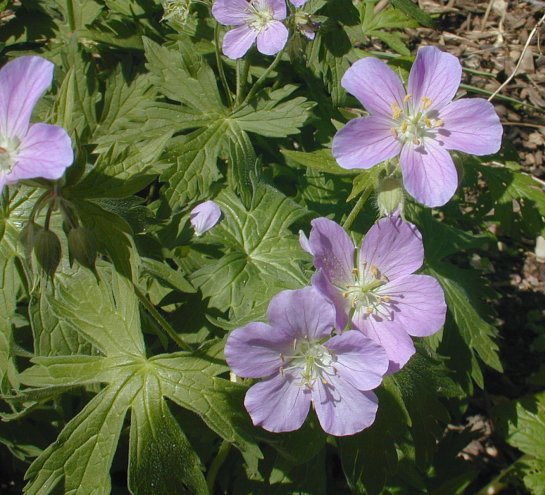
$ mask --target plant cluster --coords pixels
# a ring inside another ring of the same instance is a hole
[[[502,372],[500,324],[495,311],[500,297],[473,258],[497,258],[498,233],[513,240],[545,233],[545,196],[535,180],[520,170],[491,102],[473,95],[457,98],[464,70],[457,58],[432,46],[420,47],[413,58],[403,29],[434,22],[410,0],[329,0],[5,0],[0,3],[0,49],[5,62],[0,70],[0,451],[1,475],[16,483],[23,472],[25,495],[131,493],[136,495],[286,493],[464,493],[490,482],[458,454],[473,437],[469,429],[453,435],[447,424],[462,423],[489,377]],[[524,453],[492,484],[523,484],[538,495],[545,485],[544,398],[538,378],[536,393],[492,408],[503,439]],[[379,39],[385,50],[369,49]]]

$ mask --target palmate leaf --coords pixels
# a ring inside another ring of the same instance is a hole
[[[204,296],[210,298],[210,305],[223,311],[230,310],[233,319],[251,312],[251,308],[264,303],[280,290],[299,288],[309,283],[300,266],[306,255],[299,245],[297,236],[291,233],[287,228],[307,213],[304,209],[270,186],[261,185],[254,195],[254,207],[248,212],[233,193],[223,191],[216,199],[222,210],[223,220],[206,236],[206,242],[225,246],[226,254],[219,259],[213,260],[193,274],[191,279],[201,290]]]
[[[491,300],[497,297],[495,291],[489,288],[477,270],[460,268],[449,262],[445,258],[464,251],[481,247],[490,240],[490,236],[483,234],[476,235],[449,225],[434,218],[429,210],[426,210],[410,205],[408,213],[418,225],[424,240],[426,259],[425,271],[435,277],[443,287],[448,308],[448,321],[442,338],[444,342],[440,350],[452,357],[454,366],[467,372],[479,387],[484,388],[482,371],[477,357],[494,369],[501,371],[502,367],[499,357],[499,349],[496,341],[499,330],[486,319],[494,316],[489,305],[485,303],[487,299]],[[460,344],[466,348],[461,352],[457,349]],[[450,334],[457,330],[459,338]],[[432,337],[432,342],[440,337]]]
[[[12,353],[13,336],[12,331],[12,320],[16,313],[17,301],[17,295],[23,286],[16,266],[16,257],[21,254],[22,247],[18,240],[22,229],[26,225],[31,210],[40,193],[32,188],[21,187],[9,196],[3,196],[8,199],[0,206],[0,391],[8,393],[11,385],[17,387],[17,373]]]
[[[165,397],[199,415],[210,428],[226,440],[235,444],[251,463],[262,456],[249,432],[249,421],[241,406],[245,387],[216,377],[227,369],[224,364],[203,353],[182,352],[146,358],[139,318],[138,303],[130,282],[108,267],[98,267],[100,284],[89,271],[82,269],[56,281],[56,298],[51,303],[52,311],[99,350],[101,354],[92,356],[80,355],[35,358],[34,365],[21,373],[21,380],[28,388],[22,392],[31,396],[34,390],[42,393],[68,387],[102,383],[107,384],[62,430],[56,442],[50,445],[33,463],[26,474],[28,482],[24,493],[42,495],[54,492],[55,487],[67,494],[108,494],[111,488],[109,471],[125,418],[131,410],[129,478],[129,488],[136,495],[169,495],[173,493],[208,494],[199,458],[192,449],[179,425],[174,419],[166,402]]]
[[[401,371],[385,378],[382,387],[376,391],[379,398],[379,407],[376,420],[371,427],[352,437],[338,439],[343,469],[351,488],[359,494],[364,486],[366,494],[373,495],[381,493],[385,483],[398,469],[398,459],[407,447],[411,450],[412,461],[421,469],[426,469],[435,451],[438,439],[442,436],[445,424],[449,421],[448,410],[440,399],[459,397],[463,395],[461,388],[447,374],[446,368],[419,350],[404,367]]]
[[[106,151],[99,156],[95,164],[85,176],[74,186],[65,191],[66,197],[99,198],[119,198],[131,196],[145,187],[169,165],[160,161],[160,157],[166,144],[172,132],[168,132],[157,138],[138,142],[127,148],[113,145]]]
[[[523,480],[524,484],[532,494],[539,495],[545,494],[545,393],[541,392],[522,399],[498,406],[494,410],[494,418],[499,432],[509,444],[519,449],[525,454],[516,461],[510,470]]]
[[[193,132],[179,145],[171,146],[167,152],[167,158],[177,156],[177,165],[169,169],[162,175],[161,180],[169,182],[164,192],[166,198],[173,212],[185,207],[188,200],[197,201],[206,197],[209,193],[210,187],[220,176],[217,166],[217,161],[221,143],[229,127],[225,120],[218,120],[207,127]]]
[[[285,101],[298,87],[293,85],[287,85],[281,88],[268,92],[263,92],[262,98],[255,103],[244,106],[232,114],[231,118],[236,120],[241,129],[268,137],[284,137],[299,133],[307,118],[314,103],[301,96]]]
[[[191,49],[192,44],[179,42],[171,48],[163,47],[148,39],[144,38],[144,45],[148,68],[152,76],[152,80],[157,89],[165,96],[172,100],[182,103],[201,112],[223,112],[224,108],[217,87],[215,74],[210,67]]]

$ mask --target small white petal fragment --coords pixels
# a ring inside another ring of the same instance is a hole
[[[217,203],[211,200],[209,200],[196,206],[190,213],[190,222],[195,231],[195,235],[200,236],[213,227],[214,227],[221,217],[221,210]]]

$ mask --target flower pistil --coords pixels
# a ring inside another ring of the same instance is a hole
[[[413,95],[408,94],[404,98],[403,109],[395,102],[391,104],[392,116],[393,125],[391,129],[392,135],[396,138],[403,144],[411,142],[415,145],[420,145],[425,137],[435,138],[437,133],[437,129],[444,125],[443,120],[439,119],[437,110],[426,111],[432,106],[432,100],[426,96],[422,96],[419,107],[413,108],[409,103]]]

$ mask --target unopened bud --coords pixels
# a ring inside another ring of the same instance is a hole
[[[377,203],[381,216],[387,216],[397,212],[401,214],[403,209],[404,199],[404,195],[402,183],[398,178],[392,177],[386,177],[379,183],[376,196]]]
[[[36,234],[33,249],[38,262],[48,276],[53,277],[60,262],[61,256],[61,244],[56,234],[49,230],[42,229]]]
[[[68,234],[68,244],[70,256],[83,266],[93,271],[95,270],[95,263],[97,255],[97,251],[96,244],[93,232],[83,227],[78,227],[70,230]]]
[[[314,21],[312,17],[309,14],[302,11],[297,11],[294,16],[296,29],[310,40],[314,40],[316,32],[319,29],[320,25],[319,23]]]
[[[21,231],[19,235],[19,241],[23,246],[26,258],[30,260],[30,258],[37,234],[44,228],[32,221],[29,221]]]

